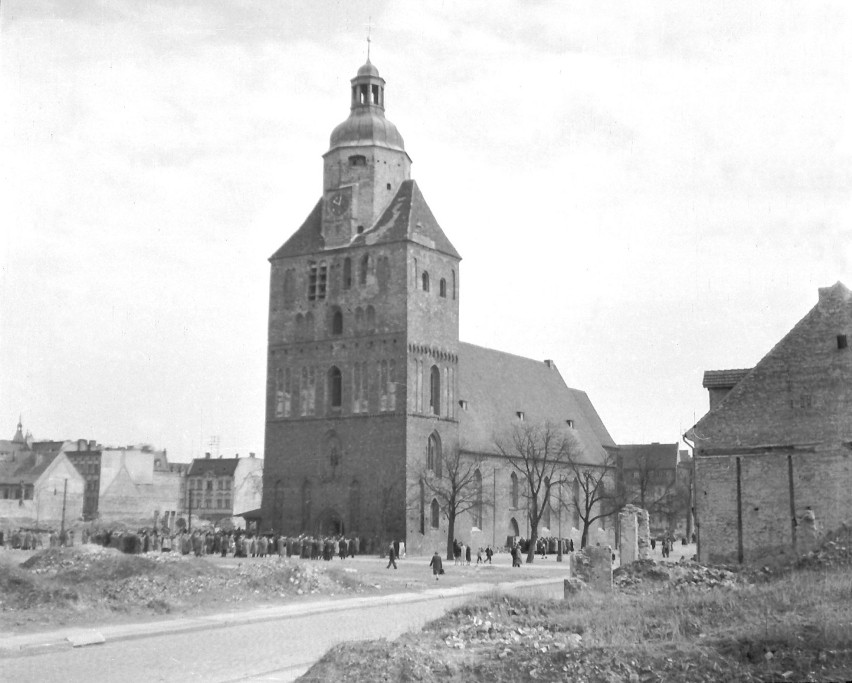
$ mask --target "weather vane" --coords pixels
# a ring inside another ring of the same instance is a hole
[[[367,32],[367,61],[369,62],[370,58],[371,36],[371,16],[368,17]]]

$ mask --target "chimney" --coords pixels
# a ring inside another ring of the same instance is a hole
[[[254,452],[250,452],[249,457],[251,458],[255,458],[255,454]]]
[[[88,443],[88,449],[89,451],[96,450],[96,440],[89,440]]]
[[[210,459],[211,457],[211,453],[206,451],[204,455],[205,459]]]
[[[552,359],[547,359],[543,361],[547,367],[551,369],[556,369],[555,363]]]

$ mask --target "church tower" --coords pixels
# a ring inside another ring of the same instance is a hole
[[[419,550],[430,520],[419,479],[427,468],[440,471],[441,453],[458,447],[457,396],[459,267],[460,257],[441,229],[410,174],[411,162],[397,128],[385,117],[385,82],[369,59],[351,80],[349,117],[333,130],[328,151],[324,154],[322,196],[301,226],[271,258],[264,483],[262,527],[287,534],[356,535],[369,545],[404,540],[412,550]]]

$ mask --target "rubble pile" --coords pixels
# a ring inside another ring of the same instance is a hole
[[[166,612],[192,607],[206,607],[211,604],[256,603],[317,594],[330,595],[365,591],[367,587],[354,577],[343,577],[323,566],[275,557],[248,560],[227,566],[178,553],[125,554],[116,549],[90,544],[68,548],[51,548],[37,553],[17,567],[5,567],[0,574],[0,586],[4,595],[0,600],[0,611],[45,608],[47,614],[56,607],[73,603],[78,606],[102,609],[105,613]]]
[[[664,584],[666,588],[693,588],[708,589],[734,587],[739,583],[738,574],[724,567],[706,566],[693,561],[682,561],[675,563],[660,563],[650,560],[640,560],[616,569],[613,573],[613,584],[620,589],[641,588],[650,588]]]
[[[568,650],[580,647],[582,643],[582,635],[550,630],[541,625],[519,625],[510,621],[506,622],[495,616],[493,612],[489,612],[483,616],[475,615],[467,615],[465,620],[452,629],[442,633],[444,644],[449,648],[462,649],[483,644],[501,646],[499,657],[503,658],[511,654],[515,647],[529,648],[543,653],[556,650]]]
[[[798,559],[796,566],[798,568],[813,569],[847,565],[852,564],[852,528],[844,526],[839,529],[825,535],[819,547]]]

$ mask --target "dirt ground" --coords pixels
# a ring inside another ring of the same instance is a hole
[[[36,551],[0,550],[0,634],[14,634],[74,625],[121,623],[194,615],[320,599],[420,591],[435,585],[427,557],[398,559],[398,569],[386,569],[387,559],[370,556],[327,561],[278,558],[223,558],[212,555],[200,557],[175,553],[124,554],[115,549],[90,544]],[[445,562],[446,570],[439,585],[451,587],[469,583],[492,583],[549,576],[566,569],[551,560],[513,570],[508,555],[496,555],[494,565],[455,566]]]
[[[525,600],[497,595],[477,600],[427,625],[421,632],[407,634],[392,642],[343,643],[330,651],[299,680],[308,681],[455,681],[496,683],[525,680],[596,682],[699,682],[852,681],[852,548],[832,542],[790,567],[709,567],[673,556],[678,562],[641,561],[615,571],[613,592],[601,593],[582,588],[564,601]]]

